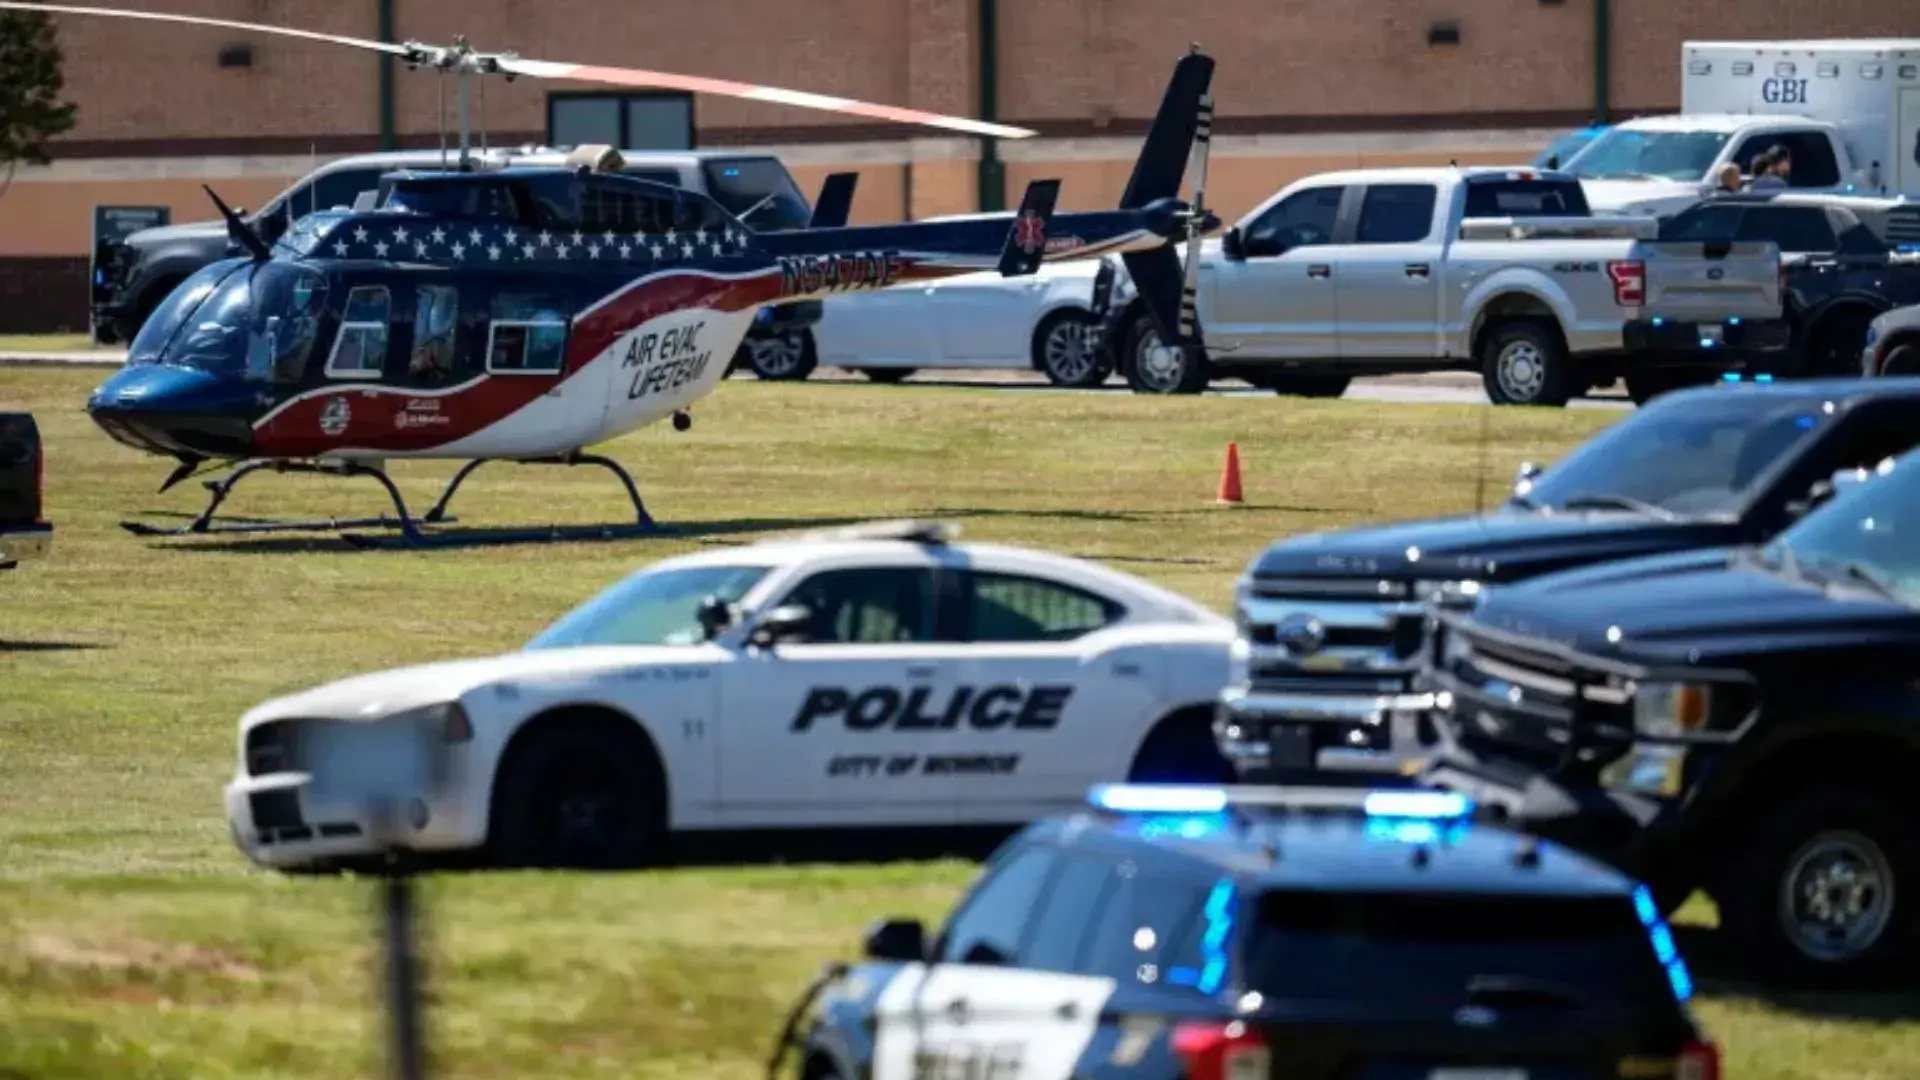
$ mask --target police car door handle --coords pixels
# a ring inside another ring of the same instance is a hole
[[[905,673],[910,678],[932,678],[939,674],[939,666],[931,665],[909,666]]]
[[[1118,676],[1138,676],[1141,672],[1138,664],[1131,662],[1116,662],[1112,667],[1112,672]]]

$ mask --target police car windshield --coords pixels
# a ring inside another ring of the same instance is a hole
[[[1599,136],[1570,162],[1564,165],[1565,170],[1582,179],[1636,179],[1659,178],[1693,181],[1701,180],[1729,138],[1728,133],[1703,131],[1641,131],[1616,128]]]
[[[1278,890],[1260,897],[1256,925],[1249,930],[1245,954],[1247,985],[1271,999],[1356,1000],[1372,1002],[1458,1006],[1475,980],[1507,978],[1564,988],[1577,1003],[1671,996],[1673,989],[1628,896],[1492,895]]]
[[[1607,429],[1517,491],[1516,505],[1534,509],[1630,509],[1634,504],[1654,508],[1659,514],[1693,518],[1737,514],[1770,467],[1815,436],[1827,415],[1813,399],[1773,401],[1740,393],[1711,391],[1658,399]]]
[[[1920,547],[1913,540],[1920,532],[1920,456],[1908,455],[1887,474],[1873,477],[1848,490],[1780,535],[1767,550],[1777,562],[1788,556],[1795,569],[1804,575],[1878,593],[1907,605],[1920,605]]]
[[[713,566],[659,571],[642,571],[612,586],[556,621],[527,644],[527,650],[597,645],[692,645],[706,639],[697,614],[702,601],[711,595],[726,603],[737,603],[768,571],[769,567]]]

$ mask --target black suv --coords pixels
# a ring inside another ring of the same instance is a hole
[[[1430,675],[1448,742],[1424,780],[1505,808],[1521,826],[1608,859],[1647,881],[1667,908],[1701,887],[1713,895],[1736,954],[1764,976],[1832,984],[1912,983],[1920,943],[1920,686],[1920,451],[1879,466],[1769,543],[1662,556],[1553,575],[1491,593],[1476,613],[1445,618]]]
[[[1690,1016],[1691,978],[1646,890],[1604,865],[1480,820],[1471,800],[1444,792],[1113,785],[1093,789],[1089,813],[1035,823],[1000,847],[933,942],[916,920],[883,920],[868,935],[863,963],[830,967],[790,1016],[773,1063],[796,1044],[804,1080],[911,1080],[922,1077],[1040,1078],[1142,1076],[1196,1080],[1363,1077],[1385,1080],[1512,1076],[1678,1080],[1717,1076],[1718,1052]],[[819,1012],[798,1036],[799,1020],[822,989]]]

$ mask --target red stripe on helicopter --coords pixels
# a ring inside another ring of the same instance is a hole
[[[484,374],[452,389],[350,383],[326,387],[290,401],[255,425],[254,450],[256,456],[306,458],[347,449],[408,453],[428,451],[471,436],[501,421],[573,378],[627,333],[662,315],[691,308],[735,313],[779,298],[781,271],[773,268],[747,277],[725,278],[694,271],[670,273],[627,286],[573,321],[564,368],[556,374]]]

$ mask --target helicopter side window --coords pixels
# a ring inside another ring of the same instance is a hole
[[[581,227],[589,233],[644,234],[664,233],[672,222],[673,200],[648,193],[608,185],[588,184],[581,191]]]
[[[358,286],[351,289],[327,365],[327,375],[338,378],[379,378],[387,356],[391,303],[388,289],[384,286]]]
[[[569,325],[568,306],[564,299],[550,295],[501,293],[492,300],[486,369],[492,374],[558,374],[564,367]]]
[[[458,293],[455,287],[443,285],[421,285],[416,288],[416,305],[413,329],[413,346],[408,371],[411,381],[427,383],[443,382],[454,373],[456,362],[456,343],[458,324]]]

